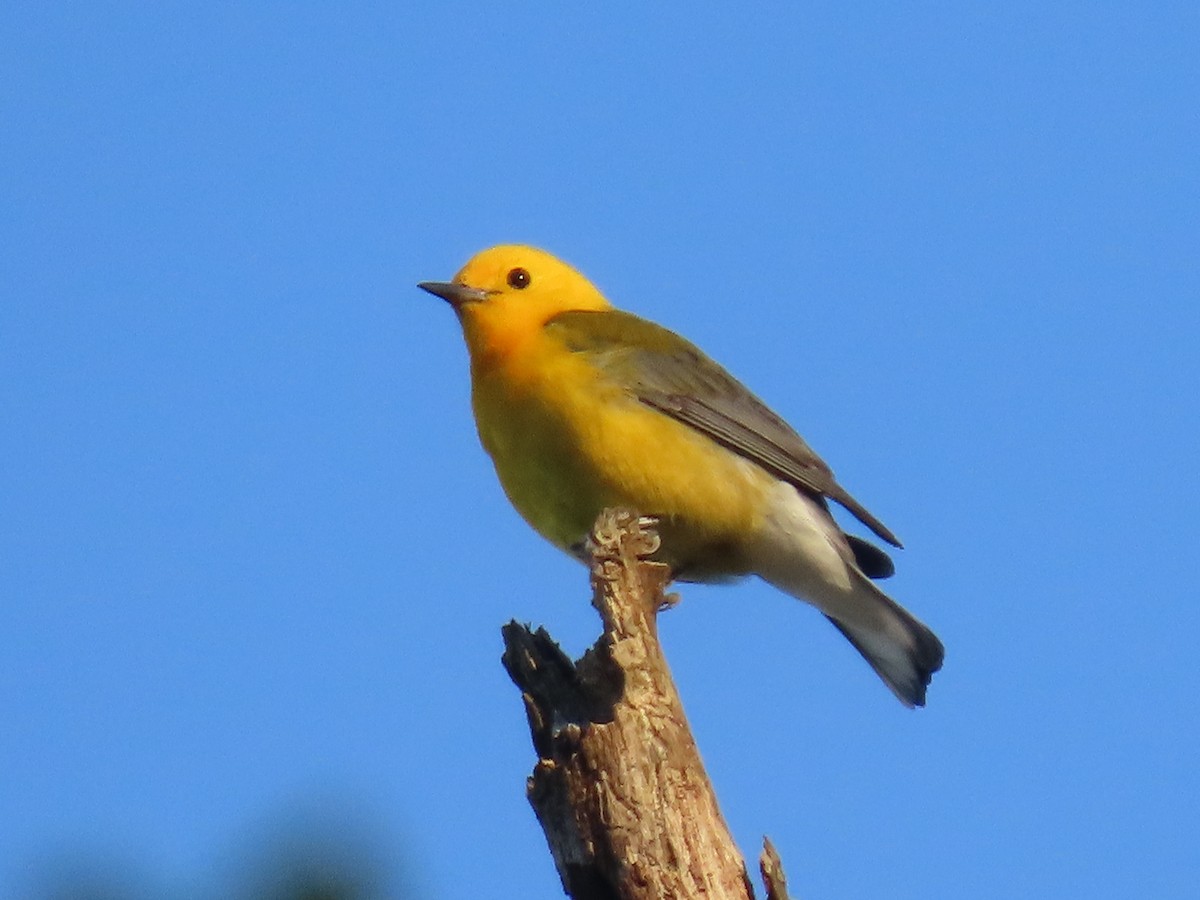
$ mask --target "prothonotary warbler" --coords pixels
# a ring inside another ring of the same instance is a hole
[[[813,604],[836,625],[905,705],[923,706],[931,676],[942,665],[944,650],[936,635],[871,582],[894,572],[890,557],[872,544],[843,532],[829,512],[829,499],[841,505],[883,540],[899,548],[898,539],[846,491],[803,439],[738,381],[689,342],[661,326],[614,308],[584,276],[552,255],[528,246],[497,246],[477,254],[449,283],[425,282],[419,287],[447,301],[458,316],[469,351],[473,408],[480,437],[510,501],[533,528],[558,547],[577,556],[598,513],[605,507],[624,507],[658,517],[663,558],[679,581],[716,581],[754,573],[788,594]]]

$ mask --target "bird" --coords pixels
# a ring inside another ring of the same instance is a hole
[[[664,327],[617,308],[579,271],[542,249],[516,244],[491,247],[474,255],[449,282],[421,282],[417,287],[446,301],[457,315],[469,354],[472,406],[478,434],[510,502],[536,532],[566,552],[586,561],[585,541],[597,516],[605,508],[622,507],[653,516],[658,524],[661,557],[677,581],[722,582],[753,575],[822,612],[848,639],[905,707],[924,706],[931,677],[943,664],[944,646],[931,630],[873,583],[895,573],[891,556],[871,542],[843,531],[830,512],[830,501],[841,506],[885,543],[900,548],[899,538],[839,484],[830,468],[780,416],[692,343]]]

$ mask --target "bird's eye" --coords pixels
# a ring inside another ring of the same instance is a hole
[[[518,267],[510,270],[507,276],[507,283],[512,287],[518,289],[523,289],[529,285],[531,281],[531,277],[526,269]]]

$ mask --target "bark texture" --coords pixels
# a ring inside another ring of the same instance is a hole
[[[647,560],[659,544],[651,522],[626,511],[606,510],[597,521],[591,541],[593,602],[603,620],[603,634],[576,664],[566,657],[543,628],[535,631],[513,622],[504,627],[504,665],[522,693],[538,761],[527,784],[528,796],[544,831],[565,891],[576,900],[688,900],[754,900],[746,867],[722,817],[657,638],[656,613],[671,601],[663,594],[671,576],[665,566]],[[768,842],[759,865],[770,900],[788,900],[780,861]]]

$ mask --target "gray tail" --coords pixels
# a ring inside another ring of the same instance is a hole
[[[934,673],[941,668],[944,657],[943,644],[930,629],[880,591],[870,586],[876,600],[883,604],[881,611],[887,620],[888,627],[882,631],[864,629],[827,616],[866,660],[902,703],[910,708],[925,706],[927,688]]]

